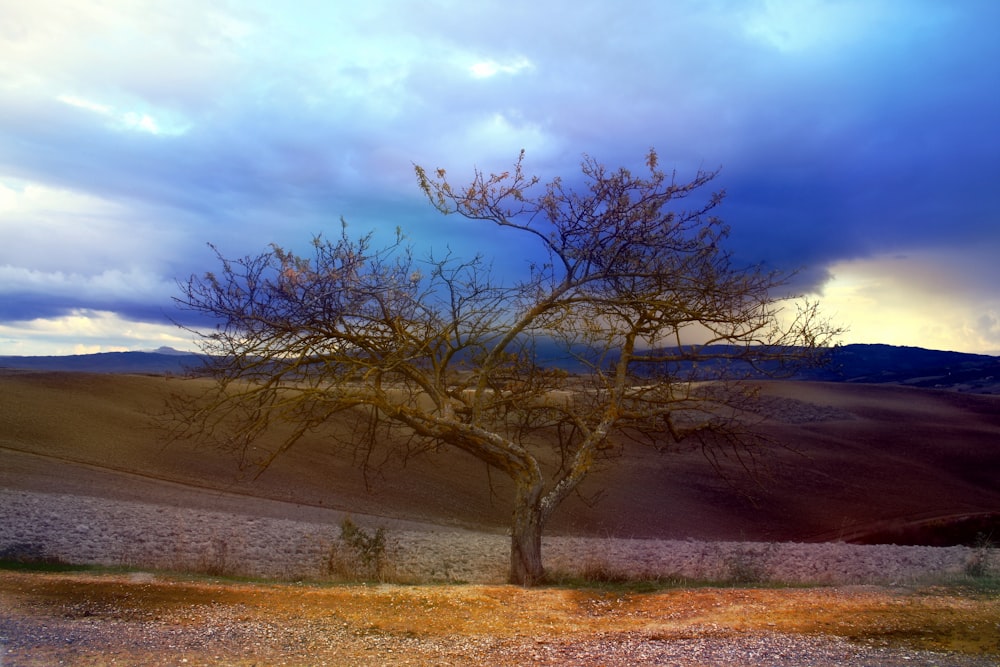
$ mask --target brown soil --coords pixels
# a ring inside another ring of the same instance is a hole
[[[593,474],[553,517],[549,534],[675,539],[777,541],[821,541],[860,538],[867,533],[942,518],[1000,513],[1000,397],[888,386],[790,382],[772,382],[763,388],[772,399],[769,421],[761,426],[773,441],[756,452],[757,475],[747,475],[739,460],[721,460],[721,478],[697,450],[662,455],[636,446]],[[295,520],[312,510],[328,509],[496,531],[505,529],[510,513],[510,487],[505,479],[464,454],[440,454],[405,462],[392,458],[366,478],[336,440],[339,425],[299,443],[256,480],[252,470],[240,470],[234,455],[181,442],[167,443],[149,417],[162,410],[166,394],[196,390],[197,381],[140,376],[57,373],[19,373],[0,376],[0,488],[94,495],[111,498],[204,507],[205,495],[184,490],[210,489],[238,496],[250,513],[284,511],[287,505],[256,503],[259,498],[292,503]]]
[[[495,585],[343,587],[219,583],[146,575],[52,574],[0,572],[0,665],[93,664],[553,664],[990,665],[1000,653],[1000,607],[995,598],[910,588],[690,589],[646,594],[552,589],[530,591]],[[757,477],[745,476],[738,461],[724,462],[721,479],[696,451],[662,456],[634,448],[593,476],[556,517],[549,533],[568,544],[565,562],[586,557],[574,539],[604,540],[604,552],[662,549],[655,540],[834,541],[947,517],[976,516],[1000,511],[1000,398],[904,388],[811,383],[769,383],[763,391],[772,397],[764,429],[776,443],[760,454]],[[367,481],[334,444],[337,426],[300,444],[258,479],[239,471],[231,454],[165,441],[149,421],[170,391],[192,391],[197,382],[157,377],[46,373],[0,374],[0,486],[6,502],[36,503],[14,528],[35,536],[43,516],[62,540],[91,532],[78,515],[85,507],[128,523],[149,510],[222,521],[241,515],[246,522],[274,521],[294,531],[298,523],[333,527],[344,512],[413,535],[474,534],[502,544],[510,488],[475,461],[459,456],[388,462]],[[14,529],[4,528],[0,549],[10,547]],[[641,544],[615,539],[646,538]]]

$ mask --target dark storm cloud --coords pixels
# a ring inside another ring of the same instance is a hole
[[[998,176],[1000,149],[1000,51],[993,34],[1000,10],[994,2],[772,0],[699,2],[679,0],[616,5],[592,2],[438,3],[430,7],[371,1],[362,8],[331,3],[236,2],[209,9],[202,3],[11,3],[0,34],[0,317],[13,328],[0,338],[15,342],[18,322],[70,331],[55,320],[78,310],[158,325],[170,308],[175,279],[212,268],[209,240],[232,256],[258,251],[272,241],[302,247],[317,232],[337,233],[341,215],[357,233],[403,227],[416,245],[446,244],[461,252],[496,251],[500,271],[520,270],[508,238],[470,223],[438,217],[420,196],[411,163],[445,167],[459,180],[474,168],[504,169],[524,147],[531,170],[572,181],[584,152],[611,166],[639,167],[650,145],[680,178],[722,167],[715,185],[729,194],[719,214],[732,226],[731,247],[738,262],[799,270],[793,286],[802,292],[832,290],[844,272],[873,277],[897,254],[924,257],[940,272],[962,274],[952,301],[966,303],[962,318],[996,318],[1000,305],[983,281],[963,269],[1000,248]],[[843,306],[863,319],[857,299]],[[967,346],[991,346],[988,335]]]

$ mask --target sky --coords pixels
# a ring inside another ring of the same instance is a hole
[[[495,257],[498,272],[515,277],[528,263],[516,239],[435,212],[417,187],[412,165],[446,168],[456,182],[510,166],[524,148],[528,171],[573,182],[585,153],[612,167],[642,168],[646,151],[655,146],[663,166],[689,178],[699,169],[721,169],[712,185],[728,194],[718,213],[732,229],[728,247],[738,262],[796,271],[795,291],[819,300],[826,314],[848,330],[840,340],[1000,354],[1000,1],[992,0],[569,0],[304,2],[295,0],[103,0],[0,0],[0,355],[56,355],[160,348],[194,349],[190,334],[177,327],[177,281],[218,268],[209,242],[230,258],[259,253],[273,243],[304,250],[315,233],[338,234],[343,216],[351,234],[389,234],[399,226],[416,246]]]

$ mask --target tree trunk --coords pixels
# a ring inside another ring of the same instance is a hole
[[[516,585],[531,586],[543,583],[545,574],[542,562],[541,543],[543,520],[540,501],[542,488],[540,480],[532,481],[518,480],[511,529],[511,549],[509,582]]]

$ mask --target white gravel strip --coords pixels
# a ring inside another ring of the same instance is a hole
[[[280,578],[321,578],[326,574],[328,558],[340,532],[337,523],[305,522],[91,497],[0,489],[0,556],[20,555],[58,559],[64,562]],[[644,577],[679,577],[704,580],[830,584],[906,583],[960,573],[977,553],[966,547],[861,546],[838,543],[812,544],[680,541],[567,537],[551,537],[544,539],[544,556],[549,572],[577,573],[596,572]],[[427,524],[426,530],[387,528],[394,576],[399,580],[499,583],[505,580],[510,540],[504,536]],[[359,517],[355,523],[370,530],[381,525]]]

